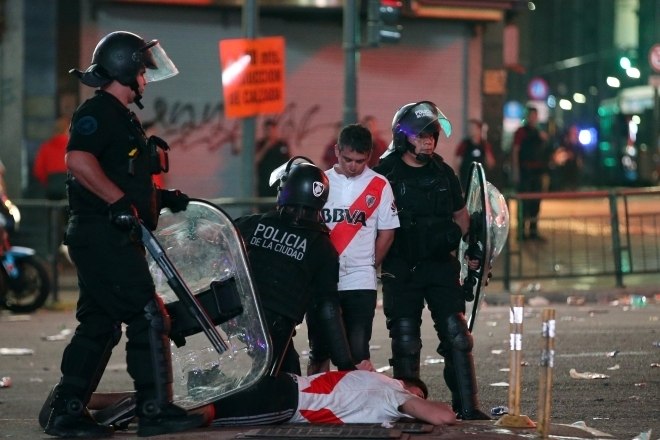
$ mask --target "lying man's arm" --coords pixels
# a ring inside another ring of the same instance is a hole
[[[441,402],[426,400],[416,396],[414,396],[401,405],[400,411],[422,421],[435,425],[439,425],[452,424],[456,423],[456,416],[450,405]]]

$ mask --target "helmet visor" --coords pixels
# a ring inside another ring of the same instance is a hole
[[[276,183],[280,181],[284,175],[288,173],[293,167],[301,163],[314,163],[309,159],[302,156],[295,156],[272,171],[269,180],[269,186],[272,187]]]
[[[142,49],[142,57],[145,67],[146,67],[145,78],[148,83],[158,81],[169,78],[178,74],[179,72],[177,68],[157,41],[153,41],[149,43]]]

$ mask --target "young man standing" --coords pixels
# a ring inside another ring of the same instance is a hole
[[[339,163],[325,172],[331,185],[328,200],[322,210],[323,220],[330,229],[330,238],[339,255],[339,290],[343,319],[353,359],[356,364],[370,360],[369,345],[377,297],[376,268],[380,265],[394,238],[394,231],[399,225],[392,189],[387,179],[376,173],[367,166],[373,148],[371,132],[360,124],[351,124],[341,129],[335,151]],[[316,328],[319,317],[310,312],[307,319],[310,342],[310,359],[308,375],[329,369],[326,345]]]

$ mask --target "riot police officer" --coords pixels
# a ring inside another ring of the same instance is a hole
[[[469,218],[459,181],[453,170],[434,152],[441,131],[448,137],[451,132],[451,124],[435,104],[428,100],[404,105],[395,113],[392,124],[392,142],[389,155],[385,156],[374,170],[387,177],[391,184],[399,212],[400,228],[396,230],[394,241],[382,264],[383,306],[391,341],[393,374],[396,378],[419,377],[421,344],[420,328],[422,311],[426,302],[431,314],[440,343],[437,350],[445,359],[444,379],[452,393],[452,406],[460,419],[489,419],[478,409],[477,390],[472,353],[473,341],[465,319],[465,299],[459,282],[460,266],[456,254],[461,238],[469,230]]]
[[[60,437],[100,437],[112,435],[112,429],[98,424],[86,410],[86,406],[102,375],[114,347],[121,337],[121,323],[127,323],[127,369],[134,382],[137,398],[138,436],[148,436],[179,431],[199,426],[203,420],[172,403],[172,377],[168,331],[169,321],[162,302],[156,293],[140,238],[140,222],[150,229],[156,229],[160,208],[168,208],[175,212],[186,208],[189,198],[179,191],[158,189],[151,176],[165,170],[160,161],[159,148],[167,149],[166,143],[159,138],[147,137],[138,119],[128,107],[132,102],[142,109],[141,98],[147,83],[170,77],[178,72],[156,40],[146,41],[136,34],[121,31],[108,34],[96,45],[90,67],[84,71],[70,70],[86,85],[97,89],[95,95],[79,106],[72,119],[66,157],[68,172],[67,187],[70,215],[65,238],[71,258],[76,266],[80,291],[76,314],[79,324],[62,357],[61,366],[62,378],[52,393],[51,410],[45,428],[47,434]]]
[[[237,218],[236,224],[244,238],[251,268],[273,345],[273,362],[270,374],[285,372],[301,375],[299,358],[292,341],[296,325],[300,324],[309,309],[313,310],[319,327],[329,347],[332,361],[341,370],[355,370],[342,321],[337,288],[339,268],[338,254],[330,240],[328,229],[322,221],[320,212],[328,198],[329,190],[328,179],[324,172],[306,158],[294,157],[275,172],[278,184],[277,209],[267,213]]]

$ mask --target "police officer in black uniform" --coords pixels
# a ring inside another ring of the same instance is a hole
[[[178,72],[156,40],[147,42],[137,35],[127,32],[114,32],[105,36],[95,48],[91,66],[83,72],[72,70],[84,85],[98,88],[93,97],[82,104],[73,115],[66,157],[68,172],[67,186],[70,214],[65,240],[77,270],[80,293],[76,314],[79,324],[71,341],[64,351],[61,364],[62,377],[52,394],[51,409],[45,429],[46,434],[61,437],[103,437],[112,435],[112,429],[98,424],[87,412],[86,406],[102,375],[113,349],[121,337],[121,323],[127,323],[127,368],[134,382],[137,398],[138,436],[148,436],[180,431],[198,426],[202,423],[201,416],[191,415],[172,403],[172,376],[168,333],[169,319],[162,302],[156,293],[140,238],[140,220],[151,230],[156,229],[160,208],[168,208],[175,212],[186,208],[189,198],[179,191],[158,189],[153,183],[152,175],[165,170],[160,160],[159,148],[167,149],[167,143],[156,137],[147,138],[138,118],[127,108],[132,102],[142,109],[141,99],[146,83],[166,78]]]
[[[465,319],[465,298],[459,282],[461,267],[456,255],[460,239],[469,230],[469,217],[458,178],[453,171],[434,151],[441,131],[450,136],[451,124],[433,102],[422,101],[405,105],[396,112],[392,124],[393,139],[389,155],[385,156],[374,170],[386,176],[392,185],[401,225],[396,231],[393,244],[383,262],[381,274],[384,311],[391,340],[393,374],[394,378],[420,377],[420,353],[422,345],[420,331],[422,310],[425,302],[429,308],[440,343],[437,350],[445,359],[444,379],[452,393],[452,405],[460,419],[489,419],[478,408],[476,379],[471,351],[474,344]]]
[[[341,370],[355,370],[342,321],[337,288],[339,268],[338,255],[329,238],[329,231],[321,219],[320,212],[327,200],[329,192],[328,180],[324,172],[306,158],[293,157],[282,168],[278,186],[277,209],[267,213],[241,217],[235,221],[245,241],[251,269],[272,341],[274,354],[271,374],[276,375],[281,371],[301,375],[300,361],[292,340],[296,325],[301,323],[307,311],[311,308],[319,320],[318,324],[330,348],[332,361]]]

